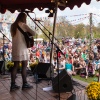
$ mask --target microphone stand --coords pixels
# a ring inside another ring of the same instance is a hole
[[[38,81],[38,77],[37,70],[37,65],[36,68],[33,70],[36,70],[34,77],[35,77],[36,83],[36,100],[37,100],[37,92],[38,84],[37,86]],[[36,13],[33,12],[35,16],[35,20],[36,18]],[[35,26],[35,32],[36,30],[36,24]],[[36,35],[36,40],[37,38],[37,33]],[[36,42],[36,47],[37,45],[37,40]],[[36,50],[37,52],[37,47]]]
[[[5,37],[11,42],[1,30],[0,29],[0,33],[2,33],[3,37],[3,63],[2,67],[3,65],[2,70],[3,70],[2,75],[8,75],[4,72],[6,71],[5,67],[5,63],[4,50],[4,41]]]
[[[38,27],[46,36],[51,42],[53,47],[53,44],[56,48],[57,58],[57,62],[58,76],[58,93],[59,91],[58,95],[59,93],[58,99],[60,100],[60,93],[59,86],[60,88],[59,84],[60,86],[59,81],[59,67],[58,63],[59,65],[58,56],[58,52],[59,52],[65,57],[64,53],[59,49],[59,48],[49,37],[42,29],[31,17],[28,13],[27,11],[26,13],[27,15]],[[54,38],[54,34],[55,28],[56,18],[58,5],[58,1],[56,1],[56,6],[55,17],[54,22],[53,33],[53,37],[51,38]]]

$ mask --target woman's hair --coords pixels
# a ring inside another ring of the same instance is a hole
[[[16,19],[14,23],[11,25],[11,30],[10,28],[11,34],[11,36],[14,37],[15,36],[18,23],[21,22],[26,23],[26,17],[27,17],[25,13],[19,13],[19,14]]]
[[[94,69],[93,68],[93,66],[91,62],[88,63],[88,68]]]

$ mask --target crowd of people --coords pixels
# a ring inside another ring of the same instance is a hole
[[[52,65],[53,63],[55,73],[56,73],[59,66],[59,71],[66,69],[67,72],[71,75],[75,75],[77,74],[81,76],[82,77],[86,77],[86,79],[90,76],[94,76],[96,71],[98,71],[100,67],[100,42],[96,42],[96,40],[94,40],[91,46],[91,50],[88,49],[90,49],[89,45],[89,41],[88,40],[76,39],[68,38],[70,39],[65,39],[65,40],[57,44],[63,53],[65,55],[62,55],[59,51],[58,53],[58,57],[59,61],[57,66],[57,56],[56,47],[54,47],[52,62]],[[30,59],[27,67],[29,67],[29,64],[34,63],[36,63],[35,62],[37,58],[39,62],[48,63],[50,63],[50,55],[51,47],[50,49],[51,44],[48,42],[42,42],[44,41],[35,43],[33,47],[28,49],[29,53],[29,55]],[[12,61],[12,44],[11,42],[9,43],[4,45],[4,55],[5,61]],[[0,46],[0,59],[2,62],[3,58],[3,46]]]
[[[76,39],[69,38],[69,39],[62,41],[62,43],[58,44],[59,48],[60,48],[64,55],[61,54],[61,52],[58,52],[58,58],[59,60],[57,65],[57,59],[56,46],[54,49],[53,54],[52,63],[54,67],[54,69],[56,72],[59,67],[59,71],[64,70],[62,69],[66,69],[66,70],[69,74],[70,75],[75,75],[77,74],[81,76],[81,77],[85,77],[86,79],[91,76],[94,76],[96,71],[98,71],[100,66],[100,42],[97,42],[97,40],[94,40],[91,46],[91,47],[90,49],[89,42],[88,40]],[[32,59],[34,61],[32,57],[35,57],[39,59],[39,62],[48,63],[50,63],[50,50],[48,53],[47,48],[48,47],[50,47],[50,44],[48,43],[45,45],[41,44],[43,43],[38,43],[37,49],[35,53],[31,55],[34,55],[29,59]],[[30,51],[35,51],[31,49]]]

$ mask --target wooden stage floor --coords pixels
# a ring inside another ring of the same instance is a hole
[[[21,90],[21,88],[18,90],[11,92],[10,91],[10,76],[8,77],[4,77],[3,75],[1,76],[0,77],[0,100],[60,100],[57,97],[59,97],[57,92],[56,94],[53,90],[47,91],[43,91],[43,88],[51,86],[53,84],[48,85],[49,82],[47,80],[43,80],[39,83],[38,84],[34,83],[34,77],[32,76],[28,76],[27,79],[30,84],[33,85],[33,89],[27,90]],[[79,99],[74,99],[77,100],[87,100],[86,98],[86,94],[85,96],[84,91],[85,87],[80,85],[81,84],[76,84],[75,89],[76,92],[75,92],[78,98]],[[61,100],[75,100],[73,99],[69,99],[67,98],[71,97],[71,93],[60,93],[60,99]],[[22,86],[22,81],[21,76],[22,75],[18,74],[16,81],[17,84],[21,86]]]

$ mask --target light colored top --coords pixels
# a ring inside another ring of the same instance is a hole
[[[13,38],[12,36],[12,61],[20,61],[29,60],[28,49],[27,48],[25,39],[23,34],[17,29],[16,34]],[[35,33],[35,32],[30,29],[25,23],[19,22],[21,23],[18,23],[20,27],[21,27],[24,32],[30,32],[34,37]]]

